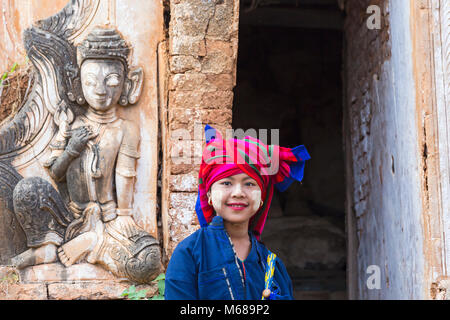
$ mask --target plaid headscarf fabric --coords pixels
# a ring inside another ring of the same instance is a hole
[[[206,146],[202,155],[202,161],[200,166],[198,186],[198,195],[196,205],[196,213],[201,227],[208,226],[215,214],[213,207],[209,205],[207,193],[213,183],[227,177],[242,173],[245,173],[257,182],[262,192],[263,205],[250,220],[249,227],[259,239],[265,223],[272,199],[275,185],[280,192],[285,191],[294,180],[301,181],[303,176],[305,161],[311,159],[304,145],[293,148],[285,148],[274,145],[266,145],[256,138],[247,136],[243,139],[234,139],[224,140],[218,131],[208,125],[205,126]]]

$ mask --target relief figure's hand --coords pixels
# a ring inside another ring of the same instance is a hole
[[[71,131],[71,136],[67,145],[66,150],[71,154],[75,156],[78,156],[84,149],[89,140],[97,136],[93,134],[90,127],[82,126]]]

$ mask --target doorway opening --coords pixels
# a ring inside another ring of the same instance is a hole
[[[343,15],[336,0],[310,1],[305,0],[255,1],[243,0],[241,4],[240,15],[237,78],[234,98],[232,128],[246,131],[253,129],[279,130],[279,138],[276,142],[285,147],[305,145],[312,158],[306,162],[303,184],[295,183],[284,193],[275,192],[271,208],[262,237],[262,242],[282,259],[293,282],[295,299],[346,299],[346,263],[347,257],[345,223],[345,172],[342,125],[343,117],[343,86],[342,82],[343,40]]]

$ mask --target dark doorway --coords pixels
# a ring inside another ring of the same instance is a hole
[[[294,295],[296,299],[346,299],[346,246],[344,201],[345,197],[344,157],[342,131],[342,53],[343,42],[342,15],[336,0],[308,1],[257,2],[241,2],[237,75],[233,111],[233,129],[279,129],[279,144],[288,148],[304,144],[313,158],[306,163],[303,184],[295,183],[283,194],[276,192],[262,238],[269,249],[278,254],[285,264],[294,284]]]

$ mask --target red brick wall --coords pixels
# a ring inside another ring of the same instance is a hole
[[[197,174],[201,157],[204,125],[209,124],[225,133],[225,128],[231,128],[233,96],[233,88],[235,84],[237,54],[239,1],[230,0],[206,2],[195,0],[171,1],[170,10],[169,38],[167,51],[168,57],[168,69],[167,82],[168,94],[165,119],[167,130],[163,130],[163,146],[162,219],[165,252],[169,258],[178,242],[199,228],[194,208],[197,195]],[[184,134],[183,139],[175,138],[180,132]]]

